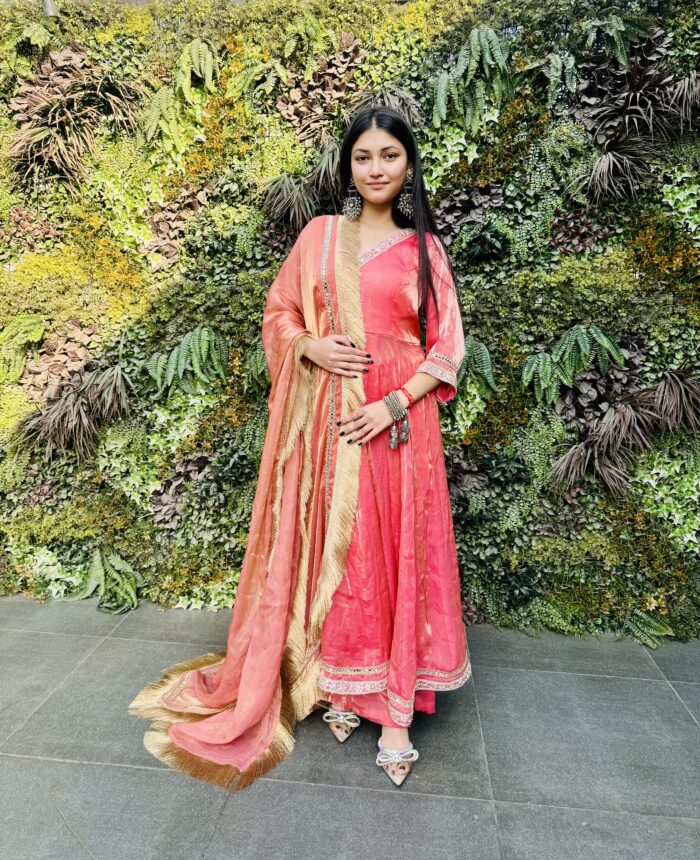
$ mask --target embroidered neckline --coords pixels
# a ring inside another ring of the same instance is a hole
[[[384,251],[406,238],[416,233],[415,227],[406,227],[386,237],[364,252],[359,255],[358,259],[361,266],[373,259]]]

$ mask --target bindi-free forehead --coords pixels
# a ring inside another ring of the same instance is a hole
[[[383,153],[387,151],[397,151],[400,153],[404,151],[401,143],[394,137],[384,130],[375,128],[371,128],[364,131],[358,138],[355,145],[352,149],[352,154],[357,154],[361,153],[366,154],[374,150]]]
[[[400,150],[400,147],[396,144],[390,144],[382,147],[380,151],[384,151],[393,149]],[[352,150],[356,153],[362,152],[366,153],[371,151],[369,149],[362,147],[357,147]]]

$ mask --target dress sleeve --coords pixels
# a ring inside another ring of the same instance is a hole
[[[431,374],[440,380],[440,384],[434,390],[438,401],[444,403],[452,399],[457,393],[456,375],[465,354],[465,339],[457,293],[444,250],[438,241],[429,233],[426,238],[433,269],[433,280],[439,306],[439,321],[438,321],[432,294],[427,296],[426,321],[426,357],[415,371]]]
[[[270,402],[274,399],[278,378],[286,359],[293,360],[297,370],[310,374],[312,363],[301,354],[304,337],[313,337],[313,333],[307,326],[304,314],[302,298],[302,247],[304,230],[301,232],[268,290],[263,316],[261,337],[271,381]]]

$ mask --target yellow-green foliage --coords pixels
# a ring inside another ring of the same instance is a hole
[[[299,142],[294,130],[277,115],[266,117],[259,117],[260,136],[247,152],[242,174],[251,184],[261,186],[267,181],[277,177],[283,173],[302,174],[308,169],[304,148]]]
[[[142,292],[142,277],[127,257],[120,252],[107,240],[100,240],[83,249],[76,245],[64,246],[51,253],[26,253],[14,270],[0,271],[0,329],[17,315],[27,313],[43,315],[49,328],[54,328],[75,316],[85,324],[97,322],[102,334],[120,330],[126,323],[142,314],[147,305],[148,297]]]
[[[620,548],[609,536],[598,531],[587,531],[573,538],[569,533],[564,537],[557,535],[546,535],[536,537],[531,547],[520,549],[507,555],[508,561],[512,569],[523,563],[555,568],[566,568],[595,560],[608,570],[621,563]]]
[[[400,78],[410,64],[417,62],[444,31],[455,26],[471,5],[455,0],[441,4],[434,0],[417,0],[417,2],[394,5],[373,29],[367,43],[368,57],[356,77],[361,85],[377,86],[389,80]]]
[[[103,138],[97,143],[95,155],[91,165],[85,191],[96,203],[100,215],[109,214],[107,225],[111,235],[126,247],[137,248],[154,237],[146,216],[165,202],[165,197],[150,165],[136,145],[134,138],[122,137],[115,141]]]
[[[106,27],[94,31],[94,38],[99,42],[105,44],[121,37],[134,38],[141,42],[145,43],[155,34],[156,26],[151,8],[145,7],[134,7],[124,3],[119,15],[110,21]]]
[[[25,470],[29,463],[31,456],[31,451],[22,449],[14,449],[8,452],[4,458],[0,460],[0,492],[6,493],[20,486],[24,480]],[[2,404],[0,401],[0,416],[2,416]]]
[[[288,38],[289,25],[306,17],[312,20],[321,21],[340,38],[342,32],[352,31],[356,37],[365,39],[374,28],[396,13],[397,4],[389,0],[362,0],[358,2],[321,0],[255,0],[240,5],[231,14],[231,31],[270,54],[281,57]]]
[[[17,422],[37,408],[35,404],[31,404],[28,400],[23,387],[18,384],[0,384],[0,441],[7,440],[13,427]]]
[[[13,193],[11,185],[11,170],[9,161],[7,157],[7,148],[11,131],[9,124],[4,121],[0,120],[0,224],[7,221],[11,209],[17,202],[16,195]]]
[[[508,281],[494,283],[474,297],[467,314],[467,324],[475,331],[480,331],[486,341],[509,336],[521,343],[534,336],[552,344],[567,329],[576,324],[593,323],[609,333],[628,330],[650,331],[661,338],[676,324],[682,324],[683,312],[670,292],[662,284],[646,283],[638,277],[632,255],[625,248],[612,248],[601,255],[590,257],[567,257],[552,271],[532,268],[519,271]]]
[[[121,534],[126,527],[130,525],[132,518],[127,511],[123,511],[124,497],[112,491],[104,491],[88,495],[81,492],[55,512],[47,512],[39,505],[24,509],[19,515],[11,520],[0,523],[0,531],[17,540],[30,542],[34,545],[48,545],[54,543],[69,543],[99,536],[103,540],[108,537]]]

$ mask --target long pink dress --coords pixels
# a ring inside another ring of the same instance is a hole
[[[385,393],[404,384],[418,370],[440,378],[439,386],[415,402],[409,411],[409,441],[389,449],[389,427],[362,446],[357,509],[343,577],[322,628],[319,686],[333,707],[352,711],[382,725],[405,727],[412,723],[414,710],[435,713],[435,690],[453,690],[469,680],[471,667],[462,612],[459,574],[438,406],[456,396],[456,373],[464,354],[464,333],[454,286],[440,246],[427,235],[440,311],[439,325],[431,296],[427,297],[426,352],[421,348],[418,312],[418,241],[415,229],[406,227],[380,242],[360,257],[360,288],[367,349],[374,361],[363,380],[367,403],[382,398]]]

